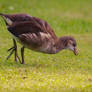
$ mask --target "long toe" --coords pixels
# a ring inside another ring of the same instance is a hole
[[[11,48],[7,50],[10,51],[11,51],[7,58],[6,59],[7,62],[8,60],[14,52],[14,47]]]

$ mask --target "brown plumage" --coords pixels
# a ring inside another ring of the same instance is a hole
[[[40,52],[51,54],[54,54],[58,52],[63,49],[68,49],[72,50],[75,54],[75,55],[77,54],[76,43],[75,39],[73,37],[67,36],[62,37],[58,38],[55,34],[53,30],[47,22],[39,18],[33,17],[26,14],[15,14],[11,15],[7,14],[0,14],[3,18],[4,19],[7,26],[8,31],[13,35],[13,38],[14,46],[8,50],[8,51],[12,50],[10,54],[7,58],[8,61],[8,59],[12,54],[15,50],[15,60],[16,62],[18,58],[19,60],[22,64],[24,63],[24,48],[28,48],[35,51]],[[20,60],[20,59],[17,54],[17,48],[16,41],[17,41],[23,45],[23,47],[21,49],[22,63]]]

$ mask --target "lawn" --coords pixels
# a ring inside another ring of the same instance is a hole
[[[92,0],[0,0],[0,12],[3,13],[26,13],[33,16],[39,17],[47,21],[51,25],[55,32],[57,36],[70,35],[74,37],[77,41],[77,47],[79,51],[79,52],[78,56],[76,56],[70,51],[68,51],[64,50],[59,53],[54,55],[50,55],[34,52],[30,50],[26,49],[25,50],[25,61],[26,61],[24,65],[22,65],[18,62],[16,63],[13,56],[7,61],[5,61],[5,60],[9,53],[6,51],[13,45],[12,43],[12,39],[5,26],[5,24],[2,18],[0,16],[0,92],[92,92]],[[21,45],[19,43],[18,46],[19,54],[20,56],[20,49]]]

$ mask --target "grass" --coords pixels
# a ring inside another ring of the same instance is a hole
[[[50,55],[34,52],[27,49],[25,51],[25,56],[26,64],[22,65],[20,63],[16,63],[14,60],[13,55],[6,63],[5,59],[9,53],[7,53],[7,49],[12,46],[12,39],[10,35],[9,35],[5,26],[5,24],[2,18],[0,18],[0,92],[92,92],[92,41],[92,0],[57,0],[28,0],[6,0],[0,0],[0,12],[5,13],[25,13],[29,14],[33,16],[39,17],[45,20],[47,20],[52,27],[54,29],[57,36],[67,35],[71,35],[75,37],[77,41],[78,45],[77,47],[79,50],[79,54],[78,56],[74,56],[72,52],[64,50],[59,53],[54,55]],[[18,45],[18,49],[19,51],[21,46],[19,43]],[[20,51],[19,54],[20,56]]]

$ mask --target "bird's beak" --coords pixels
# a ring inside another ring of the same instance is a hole
[[[75,47],[73,51],[75,55],[78,55],[78,51],[76,47]]]

